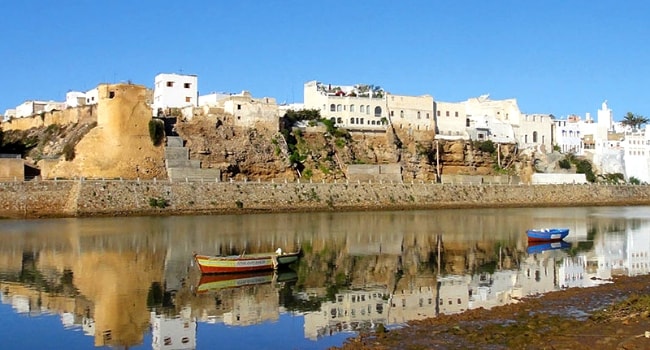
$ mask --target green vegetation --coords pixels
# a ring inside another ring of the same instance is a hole
[[[475,141],[473,145],[476,148],[483,152],[491,154],[495,153],[496,149],[496,148],[494,144],[491,140],[487,140],[485,141]]]
[[[151,139],[154,146],[158,146],[161,145],[165,137],[164,124],[161,120],[155,119],[149,120],[149,134]]]
[[[152,197],[153,198],[149,198],[149,203],[150,207],[163,209],[169,206],[169,201],[166,199],[162,198],[158,198]]]
[[[571,167],[571,162],[566,158],[562,159],[558,162],[559,167],[563,169],[570,169]]]
[[[647,124],[650,120],[647,118],[641,115],[632,113],[633,112],[627,112],[622,121],[621,122],[622,125],[629,126],[635,131],[645,124]]]
[[[634,185],[638,185],[642,183],[641,182],[638,178],[634,177],[630,177],[629,179],[629,183]]]
[[[75,145],[71,143],[66,143],[63,148],[63,152],[64,158],[66,161],[72,161],[75,157]]]

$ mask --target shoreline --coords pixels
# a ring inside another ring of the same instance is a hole
[[[650,205],[650,186],[638,185],[472,185],[417,183],[397,183],[393,184],[367,183],[275,183],[250,182],[246,183],[141,181],[123,181],[85,180],[81,181],[56,181],[16,182],[0,184],[0,218],[17,219],[77,217],[104,217],[249,214],[278,213],[412,210],[505,208],[611,206],[635,206]]]

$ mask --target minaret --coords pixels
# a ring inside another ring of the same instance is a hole
[[[599,128],[603,128],[608,131],[613,131],[613,125],[614,127],[613,118],[613,114],[612,110],[608,108],[606,99],[602,104],[601,110],[598,110],[597,121]]]

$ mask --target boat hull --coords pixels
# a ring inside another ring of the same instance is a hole
[[[290,264],[298,260],[299,252],[295,253],[269,253],[229,256],[212,256],[195,254],[194,257],[197,264],[202,273],[207,274],[234,273],[250,272],[270,270],[276,269],[282,266]]]
[[[569,229],[533,229],[527,230],[528,242],[545,242],[560,241],[564,239],[569,233]]]
[[[527,248],[527,253],[532,254],[541,253],[545,251],[563,249],[567,249],[571,248],[571,244],[567,242],[561,240],[559,241],[551,241],[537,242],[531,241]]]

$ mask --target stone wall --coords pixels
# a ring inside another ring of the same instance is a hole
[[[156,215],[226,213],[311,211],[376,210],[432,208],[523,207],[630,205],[650,205],[650,186],[564,185],[462,185],[415,182],[411,183],[334,183],[180,182],[158,181],[86,181],[44,181],[0,183],[0,217],[23,218],[35,217]],[[160,207],[154,203],[167,203]]]
[[[4,180],[13,181],[19,180],[23,180],[25,176],[24,165],[24,160],[20,158],[0,158],[0,181]]]
[[[78,123],[79,121],[87,119],[96,119],[97,115],[96,110],[96,105],[85,106],[74,108],[70,108],[63,110],[56,110],[29,117],[19,118],[15,118],[0,124],[1,128],[6,131],[13,130],[28,130],[32,128],[37,128],[46,127],[55,124],[62,125]]]

